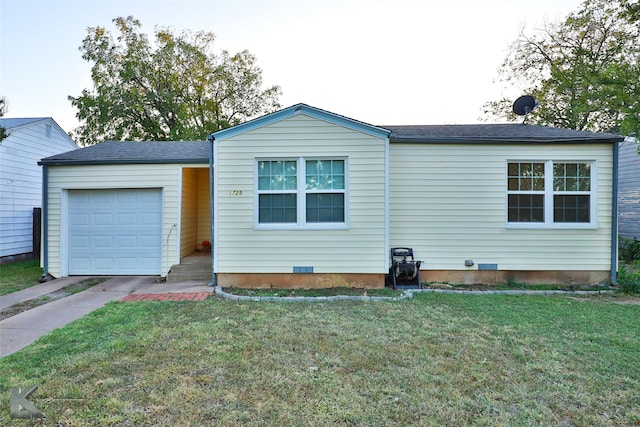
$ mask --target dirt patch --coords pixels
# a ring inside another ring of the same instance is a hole
[[[519,283],[511,285],[507,284],[458,284],[440,283],[436,282],[423,285],[423,289],[469,290],[470,291],[502,291],[506,290],[517,291],[548,291],[552,290],[557,291],[614,291],[618,288],[605,285],[577,285],[573,284],[565,285],[553,285],[519,284]]]
[[[610,295],[599,294],[601,295],[585,296],[574,296],[568,297],[578,301],[592,301],[612,303],[620,304],[625,305],[640,305],[640,296],[620,295],[616,294]]]
[[[51,302],[83,291],[103,282],[108,279],[102,278],[90,278],[62,288],[47,294],[10,306],[5,309],[0,311],[0,320],[3,320],[34,308]]]

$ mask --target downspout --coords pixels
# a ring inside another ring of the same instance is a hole
[[[41,245],[43,268],[43,273],[39,280],[40,283],[45,282],[51,279],[51,277],[48,272],[48,166],[43,164],[42,187],[42,209],[41,214],[42,240]]]
[[[212,247],[211,252],[211,257],[212,277],[209,286],[213,287],[217,286],[217,275],[215,269],[215,263],[214,258],[216,254],[215,234],[214,217],[214,145],[215,137],[211,134],[207,135],[207,139],[210,143],[209,148],[209,186],[210,208],[210,230]]]
[[[618,174],[619,166],[618,168],[619,156],[619,143],[615,142],[613,145],[613,168],[612,199],[611,237],[611,274],[610,278],[611,284],[615,284],[617,279],[618,243]]]

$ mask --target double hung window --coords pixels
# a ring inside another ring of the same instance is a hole
[[[573,161],[509,161],[507,167],[507,222],[512,225],[521,224],[560,227],[593,226],[595,222],[595,193],[593,187],[595,172],[595,162]]]
[[[257,222],[258,226],[293,227],[303,227],[314,228],[314,226],[325,227],[346,226],[347,219],[346,158],[301,158],[294,159],[258,159],[256,163],[257,171]]]

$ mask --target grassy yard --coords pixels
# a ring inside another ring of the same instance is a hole
[[[39,284],[39,279],[42,274],[42,269],[39,265],[39,259],[32,260],[18,261],[6,264],[0,265],[0,296],[14,292]]]
[[[8,418],[10,387],[38,384],[40,389],[29,399],[48,416],[43,425],[276,425],[399,425],[485,425],[632,426],[640,419],[640,305],[555,297],[473,296],[430,294],[399,302],[275,303],[234,302],[211,298],[202,302],[162,302],[112,303],[84,318],[54,332],[19,353],[0,359],[0,425],[28,425]]]

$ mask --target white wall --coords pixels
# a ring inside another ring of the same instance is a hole
[[[640,143],[628,137],[626,141],[620,144],[619,155],[619,231],[620,237],[640,239],[640,155],[638,151]]]
[[[48,265],[49,273],[55,277],[67,275],[66,240],[67,236],[64,200],[65,191],[71,189],[108,189],[131,188],[161,188],[163,195],[162,254],[162,276],[166,275],[172,265],[179,263],[179,246],[178,237],[180,233],[181,217],[181,182],[182,168],[197,167],[193,165],[167,164],[169,165],[102,165],[80,166],[49,166],[49,207],[48,218],[49,252]]]
[[[0,143],[0,257],[32,252],[32,213],[34,207],[42,207],[42,169],[37,163],[40,159],[78,148],[69,137],[61,131],[52,119],[44,119],[9,130],[11,134]]]
[[[217,188],[215,206],[217,218],[216,240],[217,244],[217,273],[292,273],[294,266],[314,267],[314,273],[385,273],[385,251],[384,194],[385,140],[301,114],[217,142],[216,184]],[[349,228],[341,230],[330,229],[310,230],[254,230],[254,166],[257,158],[289,158],[298,156],[313,157],[317,156],[346,157],[348,166],[348,205]]]
[[[423,270],[465,270],[464,261],[469,258],[477,264],[498,264],[498,270],[603,270],[610,270],[612,169],[612,144],[565,145],[553,144],[486,145],[482,144],[399,144],[391,143],[390,151],[390,245],[413,247],[418,259],[424,260]],[[552,160],[593,160],[597,162],[597,229],[516,229],[507,227],[506,212],[506,175],[507,159]]]

